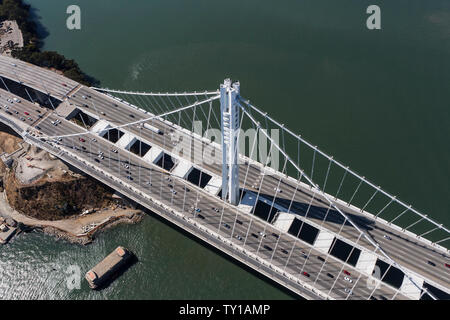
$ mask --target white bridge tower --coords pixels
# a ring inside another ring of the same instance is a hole
[[[234,205],[237,205],[239,200],[239,170],[238,166],[239,154],[238,136],[240,124],[239,121],[239,109],[237,102],[240,92],[240,86],[239,82],[232,83],[231,79],[225,79],[223,84],[220,85],[221,118],[222,144],[222,199],[226,200],[228,195],[229,202]]]

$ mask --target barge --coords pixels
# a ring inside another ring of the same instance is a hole
[[[125,248],[121,246],[119,246],[111,253],[99,263],[94,267],[86,273],[85,278],[92,289],[97,289],[112,280],[131,263],[134,256],[132,252]]]

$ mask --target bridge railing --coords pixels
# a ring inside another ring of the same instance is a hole
[[[311,189],[321,190],[322,195],[328,199],[332,199],[331,203],[347,221],[351,222],[355,228],[361,232],[354,245],[353,249],[357,247],[359,242],[364,238],[374,245],[374,251],[381,250],[378,244],[372,241],[369,237],[365,236],[355,223],[345,214],[346,208],[352,209],[379,221],[388,224],[397,229],[412,236],[420,238],[428,234],[439,231],[443,231],[448,234],[446,228],[437,224],[426,216],[419,213],[420,219],[404,227],[399,227],[392,223],[409,211],[413,213],[418,211],[408,207],[390,221],[385,220],[380,216],[386,217],[388,212],[393,209],[395,205],[406,206],[405,204],[357,174],[341,164],[299,136],[295,135],[289,130],[252,105],[247,100],[242,100],[243,104],[247,105],[247,111],[245,110],[240,119],[241,129],[244,123],[244,113],[247,113],[248,119],[252,119],[246,124],[252,126],[255,130],[255,124],[260,133],[266,135],[269,140],[271,145],[269,153],[271,155],[265,159],[273,161],[273,150],[278,151],[273,148],[274,142],[267,133],[272,129],[280,130],[281,140],[277,146],[281,152],[281,163],[284,163],[282,169],[276,168],[274,171],[283,175],[290,172],[291,176],[298,175],[298,181],[292,178],[293,182],[301,182],[303,177],[304,184],[309,184]],[[209,111],[202,113],[206,116],[201,120],[197,117],[194,108],[192,118],[188,115],[186,123],[192,123],[192,130],[195,121],[206,122],[206,128],[208,129],[210,125],[211,115],[211,110],[214,117],[216,111],[210,106]],[[297,160],[297,166],[285,150],[289,150],[289,137],[294,137],[298,148]],[[414,227],[425,222],[429,222],[433,225],[433,229],[423,232],[418,235],[410,231]],[[348,183],[352,177],[357,179],[355,189],[345,197],[345,192],[349,190]],[[447,250],[437,243],[444,242],[448,239],[444,238],[433,242],[425,239],[421,239],[434,246],[444,250]],[[265,124],[264,128],[260,126],[260,122],[255,120],[250,111],[256,112],[261,118],[261,122]],[[247,149],[244,148],[243,156],[254,159],[249,147],[246,155]],[[137,100],[140,94],[130,95],[136,100],[134,104],[140,106],[144,105]],[[388,259],[401,269],[399,265],[384,253]],[[333,195],[328,190],[333,187],[337,189]],[[122,93],[122,97],[126,100],[129,93]],[[372,214],[375,208],[381,205],[376,214]],[[155,105],[150,103],[150,105],[156,114]],[[325,159],[325,166],[326,170],[323,170],[323,159]],[[334,174],[338,170],[343,170],[343,173]],[[181,114],[177,124],[181,125]],[[270,170],[265,163],[264,170]],[[161,105],[155,100],[156,106],[161,107]],[[379,200],[380,196],[389,198]],[[311,201],[318,195],[314,194],[311,199]],[[321,183],[314,183],[319,180],[324,181]],[[165,112],[163,108],[158,112]],[[322,175],[323,180],[319,178]],[[308,215],[309,207],[306,213]],[[338,180],[335,176],[339,176]]]
[[[272,118],[266,113],[257,108],[247,100],[242,99],[243,103],[253,115],[255,119],[265,125],[266,130],[279,130],[281,138],[281,147],[289,153],[296,162],[326,194],[330,195],[342,208],[348,207],[376,220],[387,224],[414,237],[419,238],[438,248],[448,251],[450,239],[450,232],[448,228],[387,192],[365,177],[360,175],[324,152],[317,147]],[[298,178],[300,172],[288,163],[285,169],[291,176]],[[284,159],[282,154],[280,158]]]

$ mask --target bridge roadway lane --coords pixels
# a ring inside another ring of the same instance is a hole
[[[226,205],[217,197],[205,193],[200,189],[176,177],[170,177],[156,166],[143,161],[138,156],[119,149],[117,154],[111,151],[115,146],[103,138],[95,137],[96,142],[92,141],[93,135],[89,134],[83,138],[87,141],[82,142],[77,138],[63,138],[59,145],[70,148],[74,146],[79,149],[79,154],[91,161],[98,158],[99,150],[104,153],[105,159],[99,160],[104,166],[105,171],[117,174],[120,170],[120,176],[125,182],[132,183],[142,191],[161,199],[166,203],[183,212],[183,200],[186,199],[184,214],[191,215],[200,223],[220,232],[224,236],[231,237],[236,244],[244,245],[246,249],[259,255],[269,260],[272,258],[272,263],[284,269],[289,255],[285,254],[281,249],[288,251],[292,248],[296,238],[289,235],[281,235],[279,242],[271,233],[279,234],[277,230],[270,225],[266,230],[267,236],[256,239],[250,234],[258,234],[267,224],[246,214],[238,213],[233,207]],[[322,254],[314,249],[306,261],[300,251],[309,252],[310,246],[298,242],[285,270],[310,282],[316,281],[316,288],[326,288],[325,292],[332,287],[337,275],[336,270],[340,270],[344,266],[339,260],[332,258],[317,278],[323,263],[316,257]],[[347,268],[351,271],[354,282],[351,284],[343,280],[343,274],[339,274],[337,282],[331,294],[334,298],[345,299],[347,295],[344,291],[345,288],[351,288],[354,284],[353,295],[348,299],[366,299],[371,295],[371,290],[367,288],[367,276],[363,275],[359,278],[360,274],[355,270]],[[49,135],[62,135],[70,130],[72,132],[83,132],[81,128],[76,125],[61,119],[62,123],[56,127],[50,122],[59,118],[53,115],[40,123],[41,131]],[[373,295],[379,299],[381,295],[387,298],[394,297],[395,291],[391,288],[383,284]],[[129,161],[131,175],[135,179],[128,182],[125,176],[129,175],[123,165],[124,161]],[[225,223],[231,226],[237,218],[243,224],[236,224],[233,235],[231,235],[232,228],[225,228]],[[193,212],[192,207],[202,208],[200,214],[185,213],[186,211]],[[310,279],[300,274],[302,270],[310,273]],[[169,192],[168,184],[172,184],[176,194]],[[225,212],[221,221],[221,212],[214,211],[213,207]],[[396,299],[407,299],[401,294],[397,294]],[[327,273],[334,274],[334,279],[328,278]],[[235,235],[240,235],[242,240],[235,239]],[[139,182],[139,172],[143,176]],[[185,186],[191,190],[185,191]],[[146,185],[151,181],[152,185]],[[245,234],[249,235],[246,240]],[[271,250],[264,247],[269,246]]]
[[[18,82],[22,81],[26,85],[46,93],[50,92],[52,96],[60,100],[73,89],[79,85],[78,83],[54,72],[43,68],[39,68],[31,64],[15,59],[3,56],[0,56],[0,75],[2,76]],[[38,77],[35,70],[39,70],[39,75]],[[3,87],[3,83],[0,81],[0,87]]]
[[[20,122],[22,122],[21,126],[32,126],[36,124],[39,120],[39,116],[44,117],[48,114],[48,109],[38,106],[26,100],[20,98],[20,102],[12,101],[7,101],[8,99],[12,99],[17,96],[10,94],[7,90],[0,89],[0,111],[3,115],[12,117]],[[30,113],[27,116],[24,112]],[[8,114],[10,111],[11,115]]]
[[[362,215],[359,212],[345,206],[338,206],[341,210],[352,215],[354,221],[378,242],[383,245],[383,249],[393,258],[404,266],[447,288],[450,288],[450,269],[444,266],[450,259],[447,254],[379,222]],[[99,117],[117,125],[125,124],[139,119],[143,119],[150,116],[129,106],[94,90],[83,87],[76,95],[69,100],[80,106],[88,104],[90,112],[96,113]],[[298,188],[289,180],[282,178],[280,186],[282,193],[277,194],[278,199],[283,199],[289,203],[295,192],[293,211],[304,216],[305,208],[301,204],[309,203],[313,193],[307,188]],[[327,221],[323,221],[323,208],[328,208],[328,201],[321,196],[315,195],[315,199],[312,203],[313,206],[308,213],[308,218],[313,220],[317,224],[337,234],[341,228],[342,219],[335,219],[341,217],[337,211],[333,214],[329,215]],[[125,129],[132,132],[137,136],[141,135],[145,139],[155,143],[163,149],[172,150],[174,146],[171,140],[166,137],[155,134],[144,129],[140,130],[134,126],[130,126]],[[347,223],[341,231],[342,236],[373,252],[373,247],[364,237],[358,240],[359,232]],[[261,169],[251,164],[245,183],[246,188],[257,193],[260,185]],[[265,175],[261,188],[261,195],[274,195],[280,179],[280,176]],[[151,123],[166,133],[177,129],[160,121],[156,120]],[[211,173],[221,176],[220,166],[205,163],[202,167]],[[240,180],[242,186],[244,186],[244,181],[248,166],[244,164],[239,166],[241,171]],[[201,152],[200,148],[206,145],[202,142],[193,144],[194,152]],[[186,134],[182,133],[183,138],[181,143],[188,147],[189,140]],[[216,155],[221,160],[221,149],[215,149]],[[387,233],[393,240],[387,240],[383,237]],[[437,263],[435,267],[428,264],[428,260]],[[83,95],[92,97],[83,99]],[[112,105],[121,105],[120,109]],[[134,115],[132,119],[128,114]],[[100,114],[102,111],[105,115]]]

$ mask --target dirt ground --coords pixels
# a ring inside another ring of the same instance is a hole
[[[17,159],[17,165],[15,169],[15,176],[22,184],[26,185],[31,184],[41,178],[45,177],[47,181],[59,181],[70,176],[77,176],[69,172],[69,168],[61,161],[45,151],[33,146],[27,144],[24,148],[26,155],[22,156]]]
[[[23,140],[16,135],[13,135],[10,129],[8,129],[5,125],[1,124],[0,125],[0,153],[4,152],[8,153],[12,153],[13,152],[19,148],[19,143]]]

